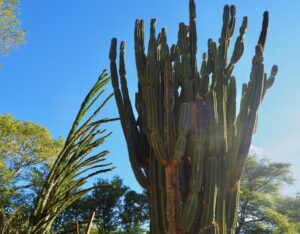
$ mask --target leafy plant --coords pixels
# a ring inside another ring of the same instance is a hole
[[[17,17],[19,9],[19,0],[0,0],[0,54],[3,55],[8,55],[11,49],[16,49],[20,44],[24,43],[25,39],[25,32],[21,27],[21,22]]]
[[[100,129],[104,123],[118,119],[114,119],[104,118],[99,120],[95,119],[98,114],[114,94],[111,94],[100,104],[86,120],[83,120],[89,110],[94,106],[96,102],[104,93],[103,87],[108,83],[110,79],[107,75],[106,71],[103,71],[95,85],[92,88],[83,102],[66,140],[63,148],[55,161],[53,166],[35,203],[35,205],[29,221],[29,233],[47,233],[50,229],[52,223],[57,216],[72,203],[90,191],[95,187],[83,188],[88,179],[98,174],[112,170],[111,163],[104,163],[105,157],[109,152],[105,150],[90,156],[89,155],[95,148],[102,144],[111,133],[105,133],[106,129]]]
[[[299,197],[283,196],[280,192],[283,186],[292,184],[293,180],[290,169],[291,165],[287,163],[273,162],[264,159],[258,161],[255,157],[251,156],[247,159],[243,176],[241,181],[240,204],[238,212],[238,220],[235,232],[236,234],[243,233],[298,233],[300,230],[300,215],[296,215],[299,213],[300,201]]]

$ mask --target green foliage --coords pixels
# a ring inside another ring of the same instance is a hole
[[[0,0],[0,54],[5,55],[7,55],[11,49],[15,49],[20,44],[24,42],[25,36],[25,31],[21,29],[20,24],[21,26],[21,23],[17,16],[19,8],[19,0]]]
[[[289,221],[295,223],[297,227],[298,232],[300,233],[300,195],[299,193],[295,196],[297,197],[281,197],[277,198],[276,210],[282,214],[285,214],[289,219]]]
[[[83,188],[89,178],[99,174],[113,169],[110,163],[107,164],[103,163],[109,151],[103,151],[94,153],[94,149],[104,143],[105,139],[112,133],[105,134],[106,129],[100,129],[104,123],[118,119],[103,118],[99,120],[95,119],[103,108],[113,95],[111,94],[102,101],[88,117],[86,115],[102,96],[104,92],[103,88],[111,78],[107,76],[106,71],[103,71],[96,83],[89,92],[84,100],[72,126],[65,143],[61,151],[58,155],[51,169],[35,202],[34,208],[30,216],[28,232],[34,234],[36,233],[41,234],[48,233],[53,222],[58,215],[75,201],[94,189],[94,187]],[[94,155],[90,156],[93,151]]]
[[[37,124],[27,121],[19,121],[8,114],[0,116],[0,196],[0,231],[8,230],[9,226],[11,231],[16,230],[22,230],[25,225],[25,221],[32,207],[32,202],[44,181],[45,177],[55,158],[62,148],[64,142],[63,139],[54,140],[51,136],[47,129]]]
[[[109,233],[115,233],[118,229],[119,216],[118,214],[120,211],[122,201],[121,199],[124,195],[128,189],[128,187],[123,185],[122,179],[116,177],[110,182],[107,180],[100,179],[95,185],[96,189],[92,193],[92,195],[88,196],[87,200],[92,202],[96,207],[95,212],[96,210],[96,222],[95,222],[100,233],[108,234]]]
[[[202,55],[202,66],[198,70],[197,53],[196,0],[189,0],[189,24],[179,23],[178,41],[170,47],[167,41],[167,32],[164,28],[156,35],[156,18],[150,21],[150,33],[147,52],[145,46],[144,20],[136,19],[134,34],[134,43],[138,83],[138,89],[135,95],[135,111],[131,102],[127,85],[125,63],[125,42],[120,42],[119,59],[119,69],[117,69],[117,38],[112,38],[109,56],[113,88],[128,149],[132,169],[137,180],[143,188],[147,190],[149,195],[151,223],[151,233],[166,233],[170,234],[189,233],[234,233],[241,177],[251,143],[252,136],[256,129],[259,109],[267,91],[273,84],[278,68],[273,66],[269,77],[265,74],[264,53],[269,20],[268,11],[264,13],[261,31],[255,49],[249,82],[243,84],[240,107],[237,114],[236,100],[237,90],[234,69],[244,50],[244,37],[247,30],[248,18],[244,17],[230,57],[229,50],[236,23],[236,9],[234,5],[224,7],[221,32],[218,40],[209,39],[207,51]]]
[[[299,197],[286,197],[281,195],[280,190],[284,184],[291,184],[293,180],[290,170],[290,164],[285,163],[271,162],[267,160],[263,160],[257,161],[256,157],[249,157],[247,161],[241,183],[240,204],[238,215],[238,224],[236,229],[236,233],[289,233],[291,234],[300,232],[299,226],[300,222],[299,209],[300,205],[300,201]]]
[[[51,167],[55,159],[55,155],[58,155],[64,144],[64,140],[61,138],[54,140],[51,136],[47,129],[37,124],[32,123],[28,121],[22,121],[16,120],[9,114],[7,115],[0,115],[0,159],[1,179],[5,181],[7,184],[19,182],[21,180],[32,181],[35,174],[39,172],[41,167]]]
[[[79,222],[81,230],[84,230],[89,216],[94,209],[96,211],[93,226],[97,229],[97,233],[116,233],[120,234],[143,233],[146,229],[149,218],[149,214],[147,197],[145,193],[140,194],[128,188],[119,177],[114,177],[112,180],[100,179],[94,185],[96,189],[92,193],[85,196],[82,199],[75,202],[60,215],[58,217],[55,221],[52,228],[54,230],[63,232],[73,230],[76,222]]]
[[[119,215],[121,220],[120,221],[122,228],[126,234],[136,233],[140,233],[146,230],[143,230],[143,226],[149,221],[149,213],[147,196],[144,191],[144,193],[140,194],[132,190],[126,192],[123,203],[123,209],[120,215]]]

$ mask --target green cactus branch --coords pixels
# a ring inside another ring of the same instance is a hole
[[[197,52],[196,9],[195,0],[189,0],[189,25],[179,23],[178,42],[170,47],[167,42],[167,33],[165,27],[156,35],[156,18],[150,21],[150,37],[146,53],[145,54],[144,21],[139,19],[135,23],[134,37],[136,65],[138,80],[138,90],[135,96],[135,105],[138,116],[134,115],[128,92],[124,57],[125,43],[120,43],[119,76],[116,65],[117,39],[112,39],[110,54],[112,82],[123,129],[128,148],[131,165],[138,182],[148,191],[151,217],[151,233],[185,234],[204,233],[233,233],[236,222],[241,176],[250,147],[252,136],[256,129],[259,107],[268,89],[273,85],[278,68],[273,66],[270,77],[265,74],[263,53],[265,48],[268,24],[268,12],[264,12],[261,32],[255,49],[249,83],[243,84],[239,112],[237,114],[236,101],[237,89],[234,68],[244,52],[244,38],[249,21],[244,17],[236,39],[231,57],[229,57],[228,52],[236,24],[236,10],[234,5],[224,7],[222,29],[218,43],[209,38],[207,52],[203,53],[200,69],[198,69]]]
[[[107,122],[119,120],[119,118],[112,119],[108,118],[97,120],[95,119],[108,101],[110,100],[113,94],[109,95],[94,111],[84,122],[83,120],[86,116],[86,114],[101,96],[104,92],[103,88],[111,79],[104,70],[95,85],[92,88],[84,100],[72,126],[64,146],[57,158],[37,199],[31,215],[29,218],[29,228],[28,233],[32,234],[36,233],[39,234],[48,233],[55,218],[66,208],[75,201],[93,189],[93,187],[83,189],[82,187],[87,181],[91,177],[114,169],[110,163],[102,163],[106,160],[105,158],[109,151],[103,151],[90,156],[89,155],[95,148],[102,144],[111,133],[105,134],[105,129],[101,130],[102,125]]]

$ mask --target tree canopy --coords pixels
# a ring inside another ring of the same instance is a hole
[[[25,32],[21,27],[21,22],[17,17],[19,9],[19,1],[17,0],[0,0],[0,54],[5,55],[7,55],[11,49],[15,49],[19,44],[24,42],[25,38]]]
[[[300,201],[299,197],[290,197],[284,196],[280,193],[283,185],[287,185],[292,184],[293,180],[290,169],[290,164],[286,163],[274,162],[264,159],[258,160],[254,157],[249,157],[247,161],[241,183],[240,204],[238,215],[238,224],[236,229],[236,233],[289,233],[291,234],[300,232],[300,218],[299,213]]]
[[[53,228],[54,231],[66,232],[74,230],[76,222],[79,222],[80,228],[84,229],[91,213],[95,210],[94,230],[98,233],[108,234],[113,233],[121,234],[142,233],[147,231],[149,219],[149,214],[147,196],[145,193],[139,193],[130,189],[129,187],[123,184],[123,180],[116,176],[112,180],[103,179],[99,179],[94,185],[96,189],[91,193],[83,197],[82,199],[75,202],[58,217],[54,223]]]
[[[56,156],[60,151],[65,141],[61,138],[54,140],[47,129],[35,123],[28,121],[17,120],[10,114],[0,115],[0,195],[0,208],[2,221],[10,219],[14,213],[14,217],[20,216],[13,219],[14,225],[10,225],[17,228],[23,225],[24,218],[28,213],[33,204],[32,203],[45,179],[46,176],[54,161]]]

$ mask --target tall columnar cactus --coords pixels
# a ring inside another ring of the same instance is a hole
[[[258,109],[268,88],[272,87],[277,71],[277,66],[273,66],[269,79],[264,71],[263,55],[268,27],[268,12],[264,12],[262,28],[255,50],[249,82],[243,85],[239,113],[236,113],[236,81],[233,72],[234,67],[243,54],[244,48],[244,36],[247,29],[247,17],[244,17],[230,60],[228,56],[228,48],[233,35],[236,21],[236,10],[234,5],[224,7],[222,33],[217,43],[209,38],[207,52],[203,53],[201,68],[198,68],[195,0],[190,0],[190,24],[179,23],[178,42],[169,48],[164,27],[156,37],[155,30],[156,19],[151,20],[150,37],[147,54],[145,53],[144,38],[144,20],[136,20],[134,34],[136,63],[138,78],[138,91],[135,97],[135,105],[138,116],[136,119],[128,93],[124,57],[125,42],[121,43],[120,50],[119,67],[120,87],[116,63],[116,55],[117,39],[112,39],[110,51],[110,64],[113,87],[121,119],[121,123],[128,146],[129,156],[133,171],[140,185],[148,191],[151,217],[151,233],[167,233],[171,234],[196,233],[233,233],[236,222],[240,181],[251,142],[252,135],[256,128]]]

